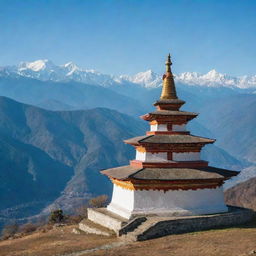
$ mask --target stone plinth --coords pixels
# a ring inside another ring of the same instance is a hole
[[[164,236],[174,234],[184,233],[211,229],[216,228],[229,227],[245,223],[251,220],[255,214],[252,210],[236,207],[228,206],[229,211],[225,213],[221,213],[208,215],[190,216],[179,217],[149,216],[139,217],[129,220],[123,218],[110,212],[106,208],[94,209],[88,209],[88,219],[93,222],[112,230],[123,239],[126,239],[132,241],[140,241]]]
[[[127,224],[128,220],[119,216],[109,211],[105,208],[100,208],[92,209],[94,208],[89,208],[88,211],[88,219],[93,222],[103,226],[107,228],[112,230],[118,234],[119,230],[126,224]]]

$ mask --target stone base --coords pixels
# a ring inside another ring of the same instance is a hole
[[[86,233],[99,235],[106,236],[111,236],[115,235],[114,231],[107,228],[101,225],[95,223],[87,219],[83,220],[79,223],[79,230],[80,230]]]
[[[120,229],[125,225],[127,224],[128,220],[120,216],[109,211],[105,208],[88,208],[87,213],[88,211],[88,219],[93,222],[103,226],[114,231],[114,232],[118,234]]]
[[[255,216],[255,212],[245,208],[229,207],[229,212],[209,215],[196,216],[172,218],[160,218],[153,220],[153,223],[148,227],[144,228],[138,232],[138,230],[127,234],[127,238],[134,241],[141,241],[155,238],[173,234],[178,234],[199,231],[214,229],[215,228],[230,227],[242,224],[248,222]]]
[[[184,233],[211,229],[215,228],[228,227],[245,223],[251,220],[255,213],[251,210],[243,208],[228,206],[229,211],[225,213],[221,213],[208,215],[191,216],[177,217],[141,216],[130,220],[122,218],[119,216],[110,212],[106,208],[92,209],[88,209],[88,220],[112,230],[123,239],[126,239],[132,241],[140,241],[164,236],[174,234]]]

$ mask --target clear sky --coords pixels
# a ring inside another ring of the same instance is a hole
[[[163,62],[169,51],[173,57],[173,69],[175,73],[189,71],[206,72],[214,68],[218,71],[233,75],[256,74],[256,0],[248,0],[189,0],[81,0],[0,0],[0,65],[16,64],[22,61],[32,61],[38,59],[49,59],[57,64],[61,64],[71,61],[85,68],[92,68],[105,73],[118,74],[132,74],[149,69],[163,73]]]

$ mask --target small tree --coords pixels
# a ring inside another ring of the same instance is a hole
[[[108,196],[106,195],[101,195],[99,196],[98,196],[89,200],[89,204],[91,207],[98,208],[106,206],[107,200],[108,200]]]
[[[64,221],[65,217],[62,210],[60,209],[56,210],[53,210],[50,215],[49,218],[49,222],[52,223],[60,223]]]

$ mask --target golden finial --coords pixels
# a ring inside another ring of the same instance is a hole
[[[163,77],[163,86],[161,95],[160,99],[177,99],[177,97],[175,85],[173,75],[171,71],[171,66],[172,64],[170,54],[169,54],[167,58],[167,60],[165,64],[166,66],[166,72]]]
[[[166,68],[166,72],[171,72],[171,70],[170,66],[172,65],[170,53],[168,54],[170,55],[168,55],[166,63],[165,62]]]

